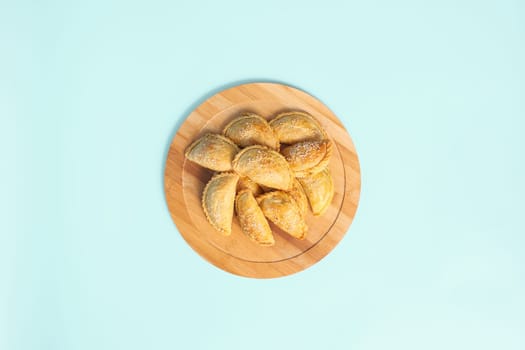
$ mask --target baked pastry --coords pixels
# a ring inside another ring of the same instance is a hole
[[[254,113],[245,113],[232,120],[223,130],[224,135],[207,133],[192,143],[184,152],[187,159],[216,172],[206,185],[202,194],[202,206],[208,222],[218,231],[227,237],[232,233],[232,217],[236,212],[242,232],[251,240],[262,246],[273,246],[275,241],[271,228],[270,221],[289,235],[298,239],[304,239],[307,233],[306,215],[310,206],[315,216],[321,215],[330,207],[334,194],[334,185],[328,166],[333,150],[333,146],[326,133],[314,117],[304,112],[286,112],[278,115],[269,123],[262,117]]]
[[[283,191],[274,191],[263,194],[257,197],[257,201],[265,216],[277,226],[292,236],[299,239],[304,239],[307,232],[307,226],[300,209],[298,205],[291,195]]]
[[[290,190],[294,176],[287,161],[281,154],[266,147],[258,145],[246,147],[237,154],[232,162],[233,169],[238,175],[248,177],[253,181],[261,185],[276,189]]]
[[[290,191],[288,191],[291,197],[295,200],[299,207],[300,211],[304,218],[305,214],[306,215],[308,208],[309,204],[308,203],[308,199],[303,189],[301,184],[299,183],[297,179],[294,179],[292,187]]]
[[[280,143],[289,144],[294,144],[301,141],[312,140],[319,140],[326,139],[327,137],[326,133],[319,123],[310,115],[306,113],[297,111],[295,112],[288,112],[279,114],[272,120],[269,123],[273,129]]]
[[[214,228],[223,234],[227,236],[231,234],[231,229],[234,210],[234,203],[237,183],[239,176],[234,173],[218,173],[212,177],[205,187],[202,197],[202,206],[207,219]]]
[[[332,153],[332,142],[329,140],[321,140],[319,141],[316,140],[312,141],[302,141],[286,147],[281,150],[282,154],[288,162],[296,177],[305,177],[316,173],[326,168],[330,160]]]
[[[232,168],[232,161],[235,155],[238,153],[239,149],[232,141],[222,135],[209,133],[204,135],[189,146],[185,151],[185,155],[189,160],[198,164],[203,167],[216,171],[230,171]]]
[[[256,183],[251,180],[247,177],[240,177],[237,184],[237,192],[239,192],[246,189],[251,191],[254,196],[256,196],[262,193],[263,189]]]
[[[322,215],[327,210],[331,203],[334,195],[334,187],[332,178],[329,169],[324,169],[318,173],[310,176],[298,179],[309,201],[313,214],[316,216]]]
[[[252,240],[262,246],[271,246],[275,244],[275,241],[270,227],[262,211],[252,193],[248,188],[239,192],[236,197],[235,204],[235,208],[240,224],[242,231]]]
[[[245,113],[231,121],[223,130],[223,134],[230,139],[236,144],[241,147],[245,147],[258,144],[268,147],[275,150],[279,150],[279,142],[273,130],[265,119],[254,113]]]

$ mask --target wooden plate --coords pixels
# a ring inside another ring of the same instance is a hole
[[[191,247],[204,258],[219,268],[237,275],[259,278],[270,278],[288,275],[302,270],[317,262],[329,253],[343,237],[352,222],[358,203],[360,191],[360,171],[358,159],[352,140],[340,121],[329,109],[318,100],[305,92],[285,85],[273,83],[252,83],[237,86],[218,93],[204,102],[189,115],[176,134],[171,144],[165,167],[165,193],[169,211],[180,233]],[[189,144],[206,132],[221,133],[224,126],[241,112],[254,112],[268,119],[281,112],[294,110],[303,111],[312,115],[321,123],[336,146],[329,166],[334,180],[335,193],[331,206],[323,216],[315,217],[310,212],[306,218],[309,229],[306,240],[296,240],[273,226],[276,243],[274,247],[262,247],[255,244],[242,233],[235,217],[231,236],[225,237],[215,231],[206,219],[201,206],[201,195],[204,187],[213,173],[185,159],[184,152]]]

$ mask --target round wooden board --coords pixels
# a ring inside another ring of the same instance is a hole
[[[193,249],[212,264],[228,272],[242,276],[258,278],[271,278],[293,274],[310,266],[323,258],[338,244],[350,226],[356,211],[359,199],[361,182],[358,158],[352,140],[340,121],[327,107],[314,97],[300,90],[285,85],[273,83],[253,83],[236,86],[218,93],[204,102],[189,115],[180,128],[171,143],[165,167],[165,194],[171,216],[182,236]],[[241,112],[254,112],[269,120],[283,111],[301,111],[311,114],[320,122],[335,145],[333,155],[329,166],[334,180],[335,194],[331,205],[325,214],[316,218],[310,212],[305,219],[309,228],[306,240],[296,240],[272,225],[276,242],[273,247],[261,247],[250,240],[241,232],[237,219],[234,218],[231,236],[224,236],[213,229],[206,219],[201,206],[201,193],[213,173],[185,159],[184,152],[188,145],[206,132],[221,133],[225,125]]]

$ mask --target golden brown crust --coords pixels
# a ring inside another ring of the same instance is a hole
[[[241,147],[246,147],[257,144],[266,146],[274,150],[279,150],[279,142],[273,130],[265,119],[254,113],[244,113],[227,124],[223,131],[224,135],[232,140],[236,144]]]
[[[233,216],[236,187],[239,176],[231,172],[226,173],[217,173],[212,177],[205,187],[202,196],[202,206],[206,217],[209,223],[218,231],[227,236],[231,234],[231,228]]]
[[[291,195],[283,191],[273,191],[264,194],[257,197],[257,201],[263,212],[266,217],[284,231],[298,239],[304,239],[306,236],[308,228],[298,205]]]
[[[334,185],[329,169],[325,169],[318,173],[302,178],[298,178],[298,180],[302,186],[306,195],[308,198],[314,216],[318,216],[324,214],[331,204],[334,194]]]
[[[304,177],[318,173],[327,167],[331,158],[333,149],[331,140],[322,140],[316,141],[304,141],[288,146],[281,150],[281,152],[290,165],[290,166],[296,177]]]
[[[308,199],[302,187],[302,186],[297,179],[294,179],[292,189],[288,192],[298,205],[301,213],[304,218],[306,214],[307,213],[309,204],[308,203]]]
[[[292,111],[279,114],[273,119],[269,123],[273,129],[280,143],[288,144],[292,144],[303,141],[312,140],[322,140],[327,138],[327,134],[318,121],[312,115],[298,111]]]
[[[254,196],[256,196],[262,193],[264,191],[263,190],[260,185],[259,185],[251,180],[250,178],[246,177],[240,177],[238,182],[237,185],[237,192],[239,192],[246,189],[251,191]]]
[[[239,175],[248,177],[253,181],[261,185],[276,189],[288,190],[291,188],[294,176],[285,158],[279,153],[264,146],[254,145],[241,150],[235,157],[232,163],[233,170]]]
[[[192,143],[185,151],[185,157],[191,161],[196,163],[203,167],[216,171],[228,171],[232,170],[231,162],[239,150],[238,146],[225,136],[219,134],[207,133]]]
[[[262,246],[273,246],[275,242],[271,229],[263,213],[251,191],[248,188],[239,192],[236,197],[235,204],[235,208],[241,229],[251,240]]]

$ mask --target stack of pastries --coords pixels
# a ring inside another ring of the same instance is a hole
[[[225,126],[222,135],[209,133],[194,141],[185,151],[185,158],[216,173],[206,185],[202,195],[202,206],[207,219],[216,230],[227,236],[231,234],[233,216],[235,211],[243,233],[260,246],[274,246],[275,240],[268,220],[288,234],[298,239],[305,239],[308,230],[305,217],[310,206],[314,216],[323,215],[330,205],[334,194],[333,182],[328,166],[332,153],[332,144],[326,132],[315,118],[304,112],[293,111],[280,114],[269,121],[254,113],[242,113]]]

